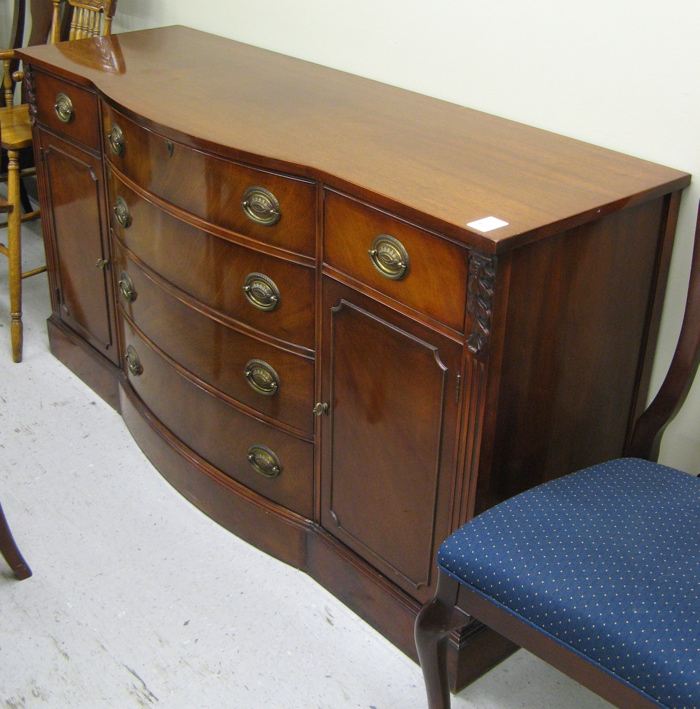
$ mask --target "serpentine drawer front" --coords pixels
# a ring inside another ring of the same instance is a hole
[[[241,246],[222,236],[216,236],[174,216],[141,197],[112,175],[109,184],[111,221],[116,240],[144,264],[174,286],[200,301],[204,305],[243,324],[263,331],[273,337],[313,350],[314,346],[314,271],[307,266]],[[257,296],[245,290],[250,274],[260,274],[252,285],[261,284],[264,291],[266,282],[272,296],[263,292]],[[126,227],[119,222],[115,209],[120,197],[128,213]]]
[[[314,256],[315,232],[314,206],[315,202],[315,185],[306,181],[254,168],[190,148],[137,125],[112,109],[105,107],[103,118],[106,156],[121,174],[165,201],[215,225],[277,247],[308,256]]]
[[[313,434],[313,405],[314,362],[312,358],[293,353],[235,329],[198,309],[196,301],[187,301],[147,274],[117,246],[114,247],[114,271],[119,274],[119,303],[127,318],[139,328],[158,349],[193,375],[249,408],[298,430],[309,437]]]
[[[646,398],[680,199],[688,174],[485,114],[183,27],[171,27],[21,50],[34,129],[52,308],[48,329],[52,353],[115,407],[150,461],[182,494],[232,532],[311,575],[404,651],[414,657],[413,623],[422,603],[434,594],[438,544],[474,514],[537,483],[619,456],[635,414]],[[512,652],[515,646],[479,625],[469,624],[452,647],[453,686],[460,688]]]

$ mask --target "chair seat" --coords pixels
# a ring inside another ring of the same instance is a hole
[[[700,706],[700,480],[678,470],[635,458],[624,458],[598,465],[550,482],[516,496],[483,513],[448,537],[438,552],[438,566],[461,583],[580,654],[665,707],[688,708]]]
[[[6,150],[19,150],[32,146],[32,133],[30,120],[28,110],[28,104],[19,104],[21,105],[0,108],[0,131],[2,148]]]

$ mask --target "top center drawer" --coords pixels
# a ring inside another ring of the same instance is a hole
[[[312,257],[315,253],[315,184],[307,180],[255,168],[194,149],[171,140],[130,120],[103,102],[104,154],[119,171],[139,186],[175,206],[214,225],[284,250]]]

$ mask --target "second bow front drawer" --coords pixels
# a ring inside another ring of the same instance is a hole
[[[310,436],[313,432],[314,362],[312,356],[303,356],[275,346],[221,323],[176,296],[145,273],[115,245],[114,268],[118,278],[118,302],[131,321],[165,354],[206,383],[254,410]]]
[[[312,350],[314,346],[314,269],[243,246],[198,228],[177,218],[138,195],[113,175],[108,186],[113,232],[118,243],[160,277],[210,308],[273,337]]]

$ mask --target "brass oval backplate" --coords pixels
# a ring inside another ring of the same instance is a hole
[[[399,280],[405,277],[409,269],[409,256],[404,246],[397,239],[390,235],[386,234],[381,234],[375,237],[369,250],[369,254],[372,264],[379,273],[388,278],[394,280]]]
[[[131,219],[128,205],[122,196],[117,196],[115,200],[115,204],[113,211],[118,222],[123,228],[128,228],[131,223]]]
[[[277,223],[281,216],[280,206],[278,201],[274,195],[268,190],[262,187],[254,186],[250,186],[245,192],[241,201],[241,205],[245,213],[252,221],[265,226],[271,226]]]
[[[143,367],[137,352],[133,346],[129,345],[126,352],[125,359],[129,372],[136,377],[140,376],[143,372]]]
[[[278,307],[280,300],[280,292],[275,283],[268,277],[263,274],[254,272],[249,274],[244,281],[243,290],[248,301],[257,308],[264,311],[273,311]]]
[[[276,454],[270,449],[265,446],[258,444],[254,444],[248,450],[247,457],[250,464],[256,472],[264,477],[271,479],[279,476],[282,471],[282,467]]]
[[[272,366],[262,360],[256,359],[251,359],[246,364],[244,370],[244,375],[248,383],[254,391],[266,396],[273,396],[277,394],[280,388],[280,380],[278,375]]]
[[[123,156],[125,152],[125,143],[123,133],[120,127],[115,122],[111,128],[108,137],[108,142],[113,153],[118,156]]]
[[[60,121],[66,124],[70,123],[74,118],[75,114],[73,105],[71,99],[64,93],[58,93],[55,100],[55,106],[54,106],[56,114]]]
[[[122,296],[126,302],[131,303],[136,300],[137,296],[132,280],[127,272],[123,270],[120,275],[118,285]]]

